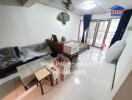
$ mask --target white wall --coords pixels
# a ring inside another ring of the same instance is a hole
[[[111,13],[103,13],[101,14],[94,14],[92,15],[92,19],[103,19],[116,18],[120,18],[116,16],[111,16]],[[80,20],[83,20],[83,16],[80,16]]]
[[[126,39],[126,45],[122,52],[122,53],[118,60],[116,68],[116,73],[114,87],[112,91],[112,97],[115,96],[115,95],[125,80],[130,72],[131,72],[132,68],[132,62],[131,64],[132,60],[132,52],[131,54],[132,48],[132,30],[130,34],[129,33]]]
[[[126,29],[124,33],[123,39],[125,40],[127,37],[127,35],[132,33],[132,30],[128,30],[129,27],[132,27],[132,17],[131,17]]]
[[[126,45],[118,61],[117,65],[116,74],[114,87],[112,91],[112,97],[114,97],[120,88],[121,86],[124,82],[130,72],[131,72],[132,68],[132,62],[131,64],[132,60],[132,52],[131,54],[132,48],[132,29],[131,31],[127,29],[129,28],[128,27],[132,26],[132,16],[129,22],[126,30],[124,34],[123,39],[124,40],[126,41]]]
[[[22,7],[8,6],[0,6],[0,48],[10,46],[20,46],[37,43],[43,42],[45,39],[46,38],[50,36],[48,35],[55,34],[60,38],[61,36],[65,36],[67,40],[77,39],[78,30],[79,24],[79,16],[69,13],[70,15],[70,21],[64,26],[63,27],[62,23],[57,20],[56,19],[58,13],[62,11],[61,10],[53,8],[39,4],[37,4],[29,8]]]
[[[114,18],[118,18],[120,17],[112,16],[111,17],[111,13],[104,13],[102,14],[96,14],[92,15],[92,19],[101,19]]]

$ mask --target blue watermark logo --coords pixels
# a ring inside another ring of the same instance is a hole
[[[117,6],[113,6],[111,9],[111,16],[122,16],[123,12],[124,12],[124,8],[122,6],[116,5]]]

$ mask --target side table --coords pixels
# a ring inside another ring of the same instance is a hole
[[[43,96],[44,93],[41,81],[44,80],[44,79],[49,77],[51,82],[51,85],[53,85],[52,79],[52,75],[50,71],[46,68],[44,68],[34,73],[36,77],[38,82],[37,83],[37,87],[39,82],[42,94]]]

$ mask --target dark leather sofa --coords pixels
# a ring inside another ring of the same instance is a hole
[[[2,78],[12,74],[16,72],[16,70],[17,72],[16,67],[22,65],[42,57],[45,56],[46,56],[51,54],[51,50],[50,50],[48,45],[45,43],[39,43],[41,44],[36,44],[20,47],[9,47],[1,48],[0,51],[0,78]]]

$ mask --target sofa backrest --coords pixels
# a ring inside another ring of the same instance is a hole
[[[114,87],[112,91],[114,92],[112,92],[113,94],[112,93],[113,97],[117,92],[120,87],[127,77],[129,73],[132,69],[132,32],[130,35],[129,33],[126,39],[126,45],[123,51],[122,52],[122,53],[119,59],[118,60],[116,68],[116,72],[115,79]]]
[[[29,50],[36,52],[42,53],[46,52],[50,54],[51,53],[51,49],[50,51],[49,47],[47,43],[41,43],[37,44],[34,44],[26,46],[20,47],[16,47],[14,48],[17,55],[18,56],[20,57],[22,55],[19,53]]]
[[[14,48],[12,47],[4,47],[6,48],[1,48],[0,51],[0,58],[14,58],[15,57]]]

